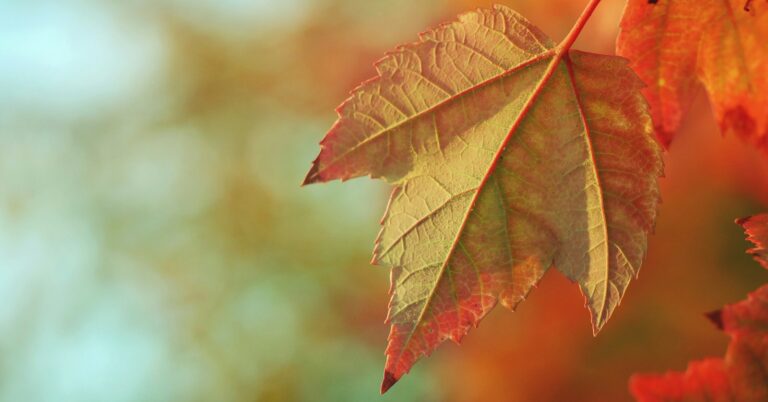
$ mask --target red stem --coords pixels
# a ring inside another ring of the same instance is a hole
[[[579,35],[596,8],[600,2],[600,0],[591,0],[589,2],[569,33],[557,47],[557,53],[567,53]]]

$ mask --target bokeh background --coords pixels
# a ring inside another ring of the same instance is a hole
[[[684,368],[688,360],[722,354],[727,341],[701,314],[738,299],[768,280],[768,275],[743,253],[747,245],[733,219],[768,209],[768,159],[733,138],[721,138],[702,92],[667,158],[667,176],[662,182],[664,202],[641,276],[630,288],[623,304],[599,336],[593,339],[580,291],[553,270],[515,314],[498,307],[459,347],[447,343],[383,397],[378,395],[386,336],[387,268],[369,266],[370,252],[388,193],[385,185],[367,180],[298,187],[318,149],[317,143],[336,118],[333,109],[355,85],[373,74],[372,62],[398,43],[414,40],[419,32],[461,12],[491,2],[464,0],[132,0],[122,1],[0,0],[0,402],[244,401],[509,401],[630,401],[625,385],[631,373]],[[499,0],[528,16],[555,39],[564,37],[586,0]],[[576,46],[611,54],[623,1],[605,1]]]

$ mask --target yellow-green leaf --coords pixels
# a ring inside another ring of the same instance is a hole
[[[522,16],[503,6],[463,14],[458,20],[421,35],[421,41],[398,48],[377,64],[378,76],[360,86],[338,110],[340,117],[321,144],[321,151],[304,183],[311,183],[369,175],[383,178],[395,186],[375,248],[374,262],[392,266],[392,295],[388,318],[391,325],[383,390],[389,388],[421,357],[447,338],[457,341],[498,302],[514,309],[552,265],[581,287],[597,333],[611,315],[640,266],[645,253],[647,233],[653,228],[658,200],[657,180],[662,170],[660,150],[652,138],[652,123],[640,91],[641,83],[622,58],[562,50]]]

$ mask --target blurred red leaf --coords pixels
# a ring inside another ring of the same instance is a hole
[[[768,151],[768,50],[765,39],[768,35],[768,2],[756,2],[745,8],[745,0],[708,1],[686,0],[664,0],[652,5],[646,0],[629,0],[621,24],[621,31],[617,41],[617,53],[629,59],[633,68],[647,85],[643,92],[649,102],[658,137],[666,146],[671,142],[692,99],[698,83],[702,83],[707,91],[717,119],[724,133],[733,133]]]
[[[690,363],[685,373],[671,372],[663,375],[647,374],[633,376],[630,381],[630,389],[638,402],[768,402],[768,318],[768,284],[748,296],[747,300],[726,307],[721,310],[708,315],[713,322],[730,336],[731,340],[724,359],[714,358]],[[755,242],[758,252],[764,252],[761,242],[768,230],[768,214],[738,221],[744,226],[751,241]]]
[[[726,373],[723,366],[723,360],[718,357],[690,363],[685,372],[669,372],[663,375],[636,375],[631,380],[630,386],[633,394],[639,402],[707,401],[716,402],[732,402],[731,394]]]
[[[522,16],[503,6],[463,14],[458,20],[422,34],[420,42],[402,46],[377,63],[379,76],[360,85],[338,109],[339,119],[321,143],[321,150],[304,184],[369,175],[387,180],[395,186],[374,253],[374,262],[393,266],[389,320],[391,326],[382,391],[386,391],[420,359],[448,338],[458,342],[498,301],[513,309],[552,265],[581,286],[596,333],[608,320],[640,266],[646,250],[647,234],[654,225],[658,200],[657,179],[662,169],[660,150],[652,138],[650,117],[639,89],[642,84],[621,58],[568,50],[597,2],[593,0],[569,36],[558,46]]]

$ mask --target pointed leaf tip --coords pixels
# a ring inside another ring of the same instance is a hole
[[[381,393],[382,395],[388,391],[393,385],[397,383],[399,379],[395,377],[393,373],[389,371],[385,371],[384,376],[381,387]]]
[[[593,337],[597,337],[602,328],[602,324],[599,326],[598,326],[593,323],[592,327],[592,331]]]
[[[749,221],[752,217],[753,216],[749,216],[747,217],[739,218],[735,220],[735,223],[741,226],[742,226],[749,222]]]
[[[316,162],[313,162],[311,167],[305,178],[300,186],[304,186],[315,183],[319,181],[319,175],[318,177],[319,170],[318,166]]]
[[[722,310],[716,310],[706,313],[705,312],[705,317],[712,323],[720,330],[724,330],[724,326],[722,314]]]

